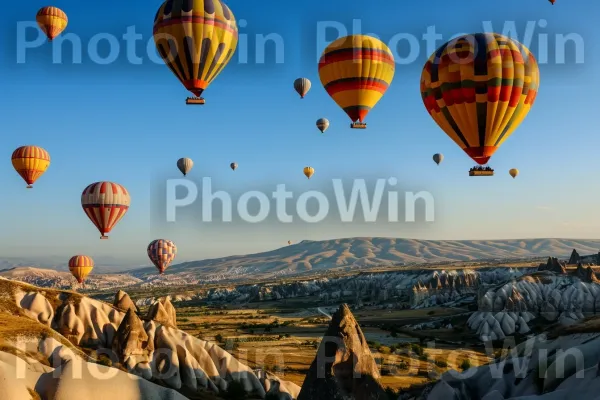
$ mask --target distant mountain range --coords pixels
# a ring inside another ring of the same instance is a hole
[[[597,254],[600,249],[600,239],[539,239],[443,241],[383,238],[348,238],[321,241],[305,241],[268,252],[181,263],[170,267],[163,276],[157,275],[154,268],[133,269],[119,274],[102,274],[97,270],[88,280],[88,285],[99,289],[120,284],[146,286],[179,285],[230,281],[234,282],[299,275],[311,275],[335,271],[366,271],[373,268],[390,267],[406,267],[428,263],[439,264],[484,261],[505,261],[553,256],[566,260],[574,248],[582,255]],[[22,280],[32,273],[21,267],[11,271],[0,272],[0,276]],[[50,279],[47,273],[35,272],[38,276],[46,282]],[[62,273],[59,281],[65,284],[65,277]],[[28,283],[39,284],[36,279]]]

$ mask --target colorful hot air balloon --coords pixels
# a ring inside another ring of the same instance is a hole
[[[519,170],[515,168],[513,168],[509,170],[509,174],[513,177],[511,178],[516,178],[519,174]]]
[[[301,98],[304,98],[306,94],[307,94],[311,87],[311,81],[306,78],[299,78],[294,81],[294,88]]]
[[[84,255],[74,255],[69,261],[68,265],[69,269],[72,274],[76,279],[78,283],[82,284],[88,275],[90,274],[94,267],[94,262],[92,258],[88,256]]]
[[[188,172],[189,173],[193,166],[193,161],[189,158],[180,158],[177,162],[177,166],[184,176],[186,176]]]
[[[533,55],[525,46],[510,38],[494,33],[479,33],[461,36],[443,45],[429,58],[423,69],[421,79],[421,94],[426,109],[440,128],[478,164],[484,165],[523,120],[530,110],[535,100],[539,84],[539,72],[538,65]]]
[[[384,94],[392,81],[395,69],[395,63],[393,55],[389,48],[381,41],[373,37],[361,35],[351,35],[339,39],[331,43],[324,51],[319,62],[319,74],[321,82],[328,93],[338,105],[343,109],[353,122],[352,128],[366,128],[364,120],[368,113],[378,102]]]
[[[166,0],[160,7],[155,16],[153,34],[156,47],[162,59],[184,86],[188,90],[194,94],[197,98],[188,98],[186,104],[204,104],[204,99],[198,98],[228,63],[236,50],[238,39],[238,30],[235,18],[230,9],[220,0],[192,0],[180,1]]]
[[[309,179],[312,177],[315,171],[314,168],[310,167],[305,167],[303,170],[304,175]]]
[[[317,120],[316,123],[317,128],[322,132],[320,133],[324,133],[324,131],[328,129],[329,125],[329,120],[325,118],[321,118]]]
[[[238,164],[234,162],[230,164],[230,168],[235,171],[237,169],[238,165]]]
[[[163,239],[158,239],[153,241],[148,245],[147,252],[149,258],[159,271],[160,274],[163,274],[164,272],[175,258],[177,251],[177,247],[172,241]]]
[[[81,196],[81,204],[87,216],[97,228],[101,234],[101,239],[108,239],[107,233],[111,232],[112,228],[119,222],[129,209],[130,203],[130,196],[126,188],[114,182],[97,182],[91,184],[85,188]]]
[[[15,150],[12,155],[12,163],[14,168],[17,172],[25,181],[28,185],[27,188],[32,188],[37,179],[44,174],[50,164],[50,156],[48,152],[41,147],[33,146],[22,146]]]
[[[40,28],[46,35],[49,41],[51,41],[67,28],[68,20],[67,16],[60,8],[49,6],[48,7],[44,7],[39,10],[36,16],[36,20]]]

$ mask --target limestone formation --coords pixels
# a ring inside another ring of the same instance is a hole
[[[311,365],[297,399],[300,400],[383,400],[388,398],[379,381],[380,377],[379,370],[360,327],[346,304],[342,304],[339,309],[334,315],[317,352],[317,356]]]
[[[166,325],[177,327],[176,322],[176,312],[174,307],[168,298],[162,298],[153,304],[149,308],[146,318],[157,322]]]
[[[568,264],[571,265],[575,265],[579,263],[581,259],[581,258],[576,249],[573,249],[573,250],[569,259]]]
[[[132,308],[129,308],[126,313],[120,324],[112,343],[112,349],[118,358],[120,363],[128,366],[131,371],[139,363],[149,363],[151,354],[154,350],[153,344],[144,328],[143,324]]]
[[[120,311],[127,312],[130,308],[134,310],[134,312],[139,312],[138,307],[133,302],[127,293],[121,290],[119,290],[116,294],[113,302],[113,306],[119,309]]]

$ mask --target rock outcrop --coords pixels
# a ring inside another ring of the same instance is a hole
[[[317,355],[310,368],[298,396],[298,400],[383,400],[387,399],[386,393],[379,382],[380,378],[379,370],[360,327],[345,303],[334,314],[317,352]]]
[[[148,310],[147,319],[155,321],[162,324],[171,326],[177,328],[176,319],[176,311],[169,298],[166,298],[162,298],[152,304]]]
[[[573,249],[573,250],[569,259],[568,264],[569,265],[574,265],[578,264],[581,260],[581,258],[576,249]]]
[[[558,274],[566,274],[567,272],[564,264],[560,262],[557,258],[553,257],[549,257],[546,263],[547,264],[540,264],[538,268],[538,271],[547,271],[552,272]]]
[[[453,275],[447,274],[434,274],[430,280],[424,284],[420,280],[412,288],[410,298],[410,303],[412,308],[426,307],[455,302],[467,297],[472,300],[482,282],[479,275],[471,271],[465,271],[462,273]]]
[[[591,266],[584,268],[582,263],[578,263],[577,268],[574,274],[573,275],[582,281],[585,282],[591,283],[592,282],[596,283],[600,283],[600,279],[599,281],[594,271]]]
[[[138,368],[138,364],[144,364],[143,367],[147,367],[147,365],[151,360],[151,355],[154,350],[153,344],[145,330],[143,323],[130,307],[121,322],[112,343],[112,349],[114,353],[118,358],[120,363],[127,366],[130,371]]]
[[[139,312],[139,309],[131,299],[127,293],[120,289],[116,294],[113,302],[113,306],[121,311],[126,312],[130,309],[133,309],[134,312]]]

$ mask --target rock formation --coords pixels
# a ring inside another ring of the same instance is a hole
[[[454,301],[470,296],[472,299],[481,284],[481,280],[478,274],[467,271],[462,273],[453,275],[445,274],[434,274],[430,280],[424,284],[419,280],[413,287],[410,296],[411,307],[416,308],[433,306]]]
[[[174,307],[170,301],[168,297],[166,298],[162,298],[151,305],[148,311],[147,315],[147,319],[155,321],[159,323],[171,326],[177,328],[176,319],[176,312]]]
[[[566,274],[566,269],[565,267],[557,258],[553,257],[549,257],[546,263],[547,264],[540,264],[538,268],[538,271],[548,271],[553,272],[557,274]]]
[[[573,250],[569,259],[568,264],[569,265],[575,265],[579,263],[581,259],[581,258],[576,249],[573,249]]]
[[[596,283],[600,283],[600,279],[599,281],[594,271],[591,266],[584,268],[582,262],[578,263],[577,268],[574,274],[574,276],[575,276],[581,280],[581,281],[590,283],[592,282]]]
[[[120,289],[116,294],[113,302],[113,306],[122,311],[127,312],[130,308],[134,310],[134,312],[139,312],[138,307],[133,302],[127,293]]]
[[[154,349],[153,343],[145,330],[142,322],[131,307],[126,313],[120,324],[118,329],[113,339],[112,348],[113,352],[118,358],[120,363],[127,366],[129,370],[135,369],[139,363],[146,364],[152,361],[150,357]]]
[[[379,370],[360,327],[346,304],[342,304],[339,309],[334,315],[317,352],[317,356],[311,365],[298,396],[298,400],[383,400],[387,399],[386,393],[379,382],[380,377]]]

